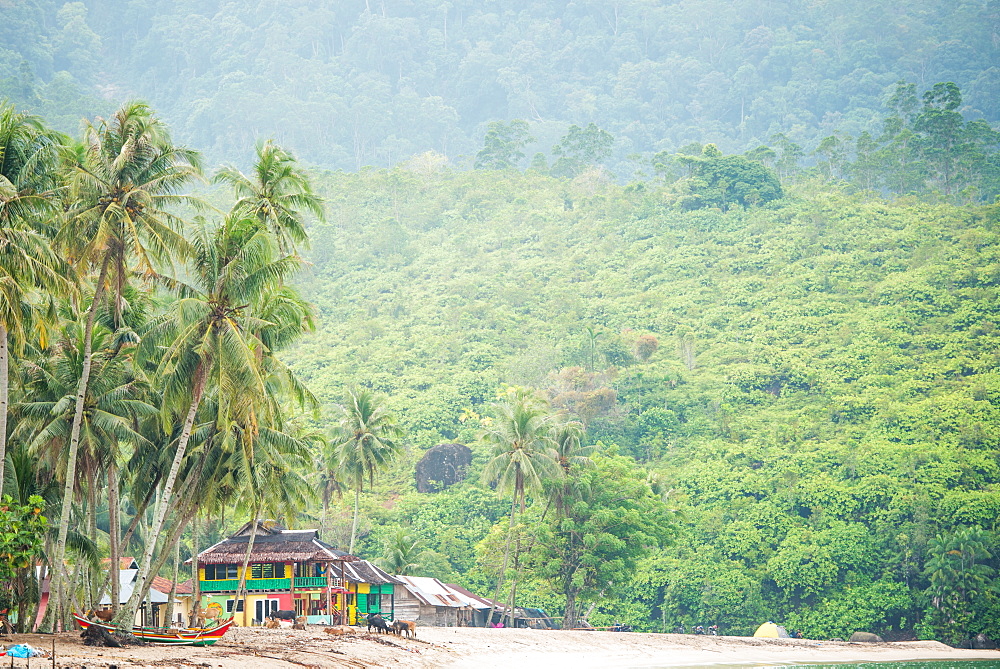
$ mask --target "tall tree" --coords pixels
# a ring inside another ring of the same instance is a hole
[[[231,166],[224,167],[213,178],[214,182],[228,184],[238,198],[230,215],[242,218],[254,218],[276,235],[281,248],[286,251],[306,242],[308,238],[302,215],[306,210],[322,220],[324,216],[322,201],[313,191],[309,180],[292,155],[272,140],[257,142],[254,171],[248,176]]]
[[[83,275],[90,268],[99,267],[91,301],[87,309],[83,348],[83,366],[77,389],[67,462],[67,475],[57,541],[53,555],[53,576],[46,628],[52,628],[65,618],[62,596],[65,547],[83,414],[92,363],[92,336],[96,314],[111,280],[114,326],[121,324],[124,290],[134,272],[148,276],[157,272],[159,264],[187,254],[189,246],[178,230],[180,222],[168,209],[171,204],[193,201],[178,192],[200,174],[200,159],[197,152],[172,144],[166,127],[145,103],[129,102],[108,119],[99,118],[84,127],[84,151],[79,161],[72,166],[66,223],[56,237]]]
[[[563,474],[557,463],[551,431],[553,418],[545,402],[536,394],[524,388],[508,388],[505,397],[494,405],[496,418],[486,429],[480,439],[494,450],[492,456],[483,469],[482,478],[488,485],[497,485],[497,492],[511,494],[510,520],[503,561],[498,580],[496,598],[505,579],[518,506],[524,511],[526,495],[530,492],[541,491],[546,478],[557,478]],[[493,611],[492,607],[487,620],[491,622]]]
[[[506,123],[499,121],[490,122],[484,139],[484,147],[476,154],[475,169],[496,170],[515,169],[525,156],[522,150],[526,145],[534,140],[529,131],[527,121],[516,119]]]
[[[269,420],[264,376],[258,349],[263,344],[252,334],[262,325],[253,308],[302,265],[298,256],[279,255],[273,236],[253,219],[227,218],[219,227],[198,226],[192,240],[194,251],[187,283],[175,278],[172,283],[182,295],[143,339],[142,352],[159,360],[158,375],[162,380],[164,397],[162,417],[165,425],[183,416],[174,455],[150,524],[150,537],[159,537],[174,499],[175,486],[187,449],[198,410],[207,391],[213,394],[215,429],[224,435],[233,425],[256,426]],[[147,586],[155,541],[150,541],[143,554],[133,596],[115,619],[121,625],[132,619],[138,606],[140,591]]]
[[[39,118],[16,112],[11,104],[0,103],[0,492],[3,488],[7,444],[9,399],[9,378],[11,343],[15,354],[21,353],[38,296],[34,293],[40,289],[55,297],[67,291],[62,262],[51,249],[50,239],[42,232],[51,228],[48,224],[60,211],[56,197],[61,181],[59,177],[59,149],[63,138],[46,128]]]
[[[366,480],[372,487],[377,474],[388,467],[401,452],[403,434],[395,419],[385,406],[384,401],[371,390],[363,388],[353,388],[348,391],[347,402],[339,407],[341,418],[332,438],[333,447],[337,453],[337,459],[343,478],[355,491],[354,509],[350,542],[348,552],[353,554],[357,535],[360,496]]]

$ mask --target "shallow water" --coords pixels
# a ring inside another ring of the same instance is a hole
[[[977,660],[961,661],[949,660],[898,662],[837,663],[819,664],[779,664],[757,663],[735,664],[717,664],[686,667],[661,667],[645,666],[641,669],[1000,669],[1000,657],[996,660]]]

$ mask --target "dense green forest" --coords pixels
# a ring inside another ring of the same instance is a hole
[[[256,135],[273,136],[304,160],[333,168],[386,167],[429,149],[470,164],[491,121],[527,120],[534,140],[527,155],[551,150],[570,125],[597,124],[616,138],[607,166],[624,179],[633,176],[635,156],[674,150],[690,142],[714,142],[727,153],[748,150],[782,132],[811,153],[824,137],[877,132],[884,98],[898,80],[913,82],[922,90],[939,81],[953,81],[966,91],[964,110],[971,119],[1000,122],[1000,71],[998,64],[1000,8],[995,0],[922,0],[902,4],[888,1],[716,0],[577,2],[368,0],[301,2],[27,0],[0,5],[0,95],[43,115],[58,129],[75,133],[79,117],[108,112],[125,99],[138,95],[159,109],[182,142],[202,148],[213,161],[250,162]]]
[[[329,541],[395,571],[439,577],[508,603],[540,607],[567,621],[658,631],[716,623],[724,634],[746,634],[769,618],[816,638],[845,637],[857,630],[958,642],[975,632],[999,638],[1000,357],[1000,150],[1000,8],[995,1],[845,2],[683,0],[675,3],[359,2],[347,3],[31,2],[0,3],[0,101],[0,187],[0,480],[11,501],[0,508],[0,603],[28,620],[39,600],[35,558],[55,575],[46,628],[100,594],[100,558],[135,553],[143,576],[175,574],[175,546],[183,559],[255,516],[321,529]],[[441,443],[469,446],[472,460],[460,482],[417,492],[416,464]]]
[[[913,198],[890,201],[848,194],[817,182],[800,183],[782,200],[758,209],[680,211],[666,187],[618,186],[593,173],[568,181],[533,174],[436,171],[418,163],[391,171],[330,174],[319,180],[331,203],[331,219],[313,229],[312,278],[304,290],[318,312],[318,331],[295,347],[291,365],[321,398],[334,400],[348,379],[388,395],[414,451],[368,501],[365,552],[378,553],[400,522],[427,548],[422,572],[490,589],[490,545],[482,515],[504,524],[502,509],[475,479],[435,496],[412,491],[412,462],[430,445],[454,441],[473,445],[480,467],[489,453],[477,444],[479,415],[490,415],[501,383],[530,386],[586,424],[587,442],[644,464],[671,507],[681,512],[671,545],[639,561],[634,578],[602,589],[591,623],[620,620],[644,630],[716,622],[729,632],[748,633],[763,618],[781,619],[813,636],[843,636],[860,627],[943,634],[933,612],[934,563],[971,527],[981,545],[968,567],[954,572],[978,626],[994,634],[996,594],[987,584],[998,516],[998,407],[996,288],[1000,275],[997,207],[961,207]],[[522,598],[558,611],[561,601],[537,554],[540,564]]]

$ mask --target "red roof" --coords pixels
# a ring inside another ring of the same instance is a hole
[[[120,564],[119,569],[137,569],[138,565],[133,557],[120,557],[119,562]],[[110,558],[106,558],[102,560],[102,565],[106,566],[111,564]]]

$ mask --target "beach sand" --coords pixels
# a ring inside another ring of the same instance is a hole
[[[224,669],[263,669],[348,667],[357,669],[369,667],[420,668],[455,667],[530,669],[535,667],[581,669],[620,669],[756,663],[763,665],[777,665],[920,660],[994,660],[1000,668],[1000,651],[960,650],[932,641],[868,644],[790,639],[764,639],[663,634],[464,628],[417,628],[417,640],[361,633],[344,636],[329,636],[318,625],[306,631],[253,629],[233,629],[218,644],[206,648],[153,646],[122,649],[84,647],[78,633],[56,634],[56,667],[159,667],[220,667]],[[19,635],[3,644],[24,643],[51,651],[53,635]],[[51,660],[32,659],[32,667],[51,667]],[[26,659],[15,660],[14,667],[26,667]],[[10,659],[2,658],[0,667],[8,667]]]

